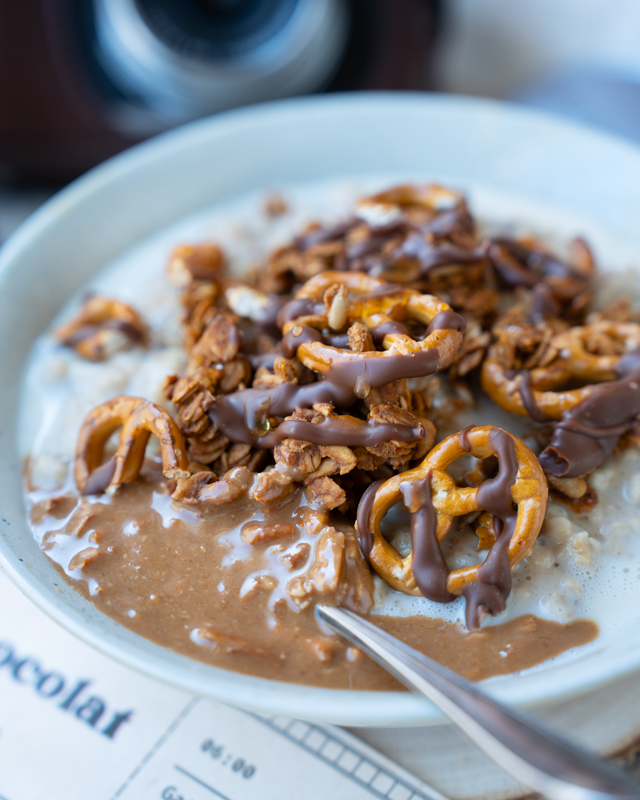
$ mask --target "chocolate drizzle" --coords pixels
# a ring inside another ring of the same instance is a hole
[[[406,238],[404,242],[395,249],[388,255],[383,257],[377,256],[364,260],[364,269],[373,276],[381,276],[385,273],[397,267],[406,267],[407,262],[415,262],[417,266],[417,278],[425,278],[435,268],[452,264],[458,264],[477,263],[487,256],[487,245],[483,244],[473,248],[467,248],[448,242],[434,243],[418,233],[413,233]]]
[[[357,400],[354,388],[360,376],[364,359],[355,359],[345,363],[332,366],[324,380],[301,386],[291,382],[285,382],[268,389],[248,389],[214,397],[208,413],[213,422],[232,442],[248,444],[258,448],[273,448],[285,438],[297,438],[317,444],[342,444],[348,446],[370,446],[391,440],[407,442],[422,440],[426,435],[422,424],[415,427],[393,424],[372,424],[352,418],[330,417],[318,424],[297,420],[285,420],[273,431],[268,430],[267,417],[272,416],[288,416],[297,408],[309,408],[316,404],[329,403],[341,409],[349,409]],[[392,363],[381,368],[372,367],[367,375],[372,387],[376,388],[404,376],[403,364]],[[429,374],[437,369],[438,351],[424,351],[430,358],[415,359],[417,374]],[[392,362],[396,359],[408,356],[393,357],[375,360]]]
[[[380,479],[369,486],[363,494],[359,503],[357,511],[357,528],[362,552],[365,558],[369,560],[372,547],[373,547],[373,538],[369,526],[369,520],[373,507],[376,493],[380,486],[385,483],[385,479]]]
[[[387,335],[410,335],[408,328],[400,322],[389,320],[368,329],[375,343],[380,345]]]
[[[561,313],[561,307],[555,298],[552,290],[547,283],[539,283],[533,288],[531,306],[531,318],[534,323],[543,322],[548,318],[552,319],[558,317]]]
[[[294,357],[299,346],[304,343],[323,341],[322,334],[314,328],[304,325],[296,325],[284,335],[281,344],[282,353],[284,357],[290,359]]]
[[[247,444],[260,448],[271,448],[287,437],[299,438],[318,444],[335,444],[371,446],[382,441],[416,441],[425,437],[424,428],[420,425],[415,427],[392,425],[347,424],[335,417],[326,420],[320,425],[287,420],[270,433],[267,418],[271,416],[287,417],[297,408],[310,408],[316,404],[328,403],[341,410],[349,409],[373,388],[377,389],[400,379],[422,377],[435,373],[440,368],[440,355],[437,347],[406,354],[366,356],[362,354],[345,352],[343,358],[330,366],[322,380],[301,386],[292,382],[284,382],[272,388],[252,388],[214,397],[208,411],[210,419],[232,442]],[[296,351],[303,342],[319,342],[320,333],[307,326],[295,326],[283,340],[282,347],[284,355]],[[464,321],[454,312],[444,311],[434,317],[435,330],[444,325],[447,329]]]
[[[466,584],[462,592],[466,602],[466,623],[469,630],[478,630],[480,617],[483,610],[495,616],[506,608],[506,599],[510,593],[512,582],[508,551],[509,545],[516,527],[517,511],[513,505],[511,489],[517,478],[517,465],[514,442],[511,436],[501,429],[494,429],[491,433],[491,444],[498,459],[499,469],[497,476],[482,483],[477,491],[477,506],[494,515],[494,529],[496,533],[496,539],[485,560],[478,568],[477,580]]]
[[[438,330],[455,330],[459,332],[465,332],[467,324],[466,321],[461,315],[449,308],[435,315],[427,327],[427,335]]]
[[[640,347],[620,359],[616,372],[621,376],[618,380],[593,386],[590,396],[562,415],[562,419],[556,426],[548,445],[539,457],[543,469],[553,476],[570,478],[584,475],[604,464],[613,452],[621,436],[631,431],[640,412]]]
[[[411,514],[411,539],[412,545],[411,568],[416,584],[423,596],[435,602],[444,603],[452,601],[456,598],[448,592],[447,584],[450,571],[443,556],[437,537],[437,514],[432,502],[430,481],[433,470],[429,470],[424,478],[414,481],[404,481],[400,485],[404,506]]]
[[[468,437],[469,432],[475,428],[476,426],[473,424],[464,428],[459,434],[459,444],[462,450],[468,453],[473,449]]]
[[[588,282],[584,275],[556,257],[550,255],[534,248],[529,247],[515,240],[506,238],[494,238],[489,249],[489,257],[497,274],[504,284],[511,288],[522,286],[532,288],[548,277],[574,280],[583,284]]]
[[[549,422],[551,418],[538,406],[531,383],[531,375],[529,371],[525,370],[520,372],[520,382],[517,388],[528,416],[538,422]]]
[[[142,331],[134,325],[124,320],[116,319],[110,319],[98,324],[87,324],[62,340],[61,345],[72,348],[81,342],[94,336],[104,330],[111,330],[119,332],[126,336],[134,344],[144,341],[144,335]]]
[[[112,481],[117,465],[114,457],[104,464],[98,467],[91,472],[86,482],[81,491],[82,495],[100,494],[106,491]]]

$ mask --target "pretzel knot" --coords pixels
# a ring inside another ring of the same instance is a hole
[[[376,572],[392,587],[406,594],[426,596],[437,602],[446,602],[462,594],[471,584],[495,584],[507,597],[511,586],[510,570],[531,552],[540,530],[546,512],[548,489],[544,474],[536,457],[524,443],[502,429],[487,424],[452,435],[436,446],[418,467],[369,488],[362,499],[358,511],[358,529],[363,548]],[[480,517],[485,529],[492,514],[495,539],[484,563],[449,571],[439,546],[449,531],[454,519],[479,510],[490,512]],[[499,462],[499,475],[475,488],[458,487],[445,470],[466,452],[480,459],[496,454]],[[381,533],[381,524],[385,515],[401,498],[411,514],[412,553],[403,558]]]
[[[186,478],[190,475],[184,439],[171,417],[164,409],[142,398],[119,396],[93,409],[86,417],[79,435],[75,463],[75,481],[81,493],[90,494],[115,489],[123,483],[134,481],[138,476],[143,463],[146,446],[152,433],[160,442],[163,474],[169,479]],[[119,444],[112,459],[101,467],[105,443],[118,427],[122,427]]]
[[[559,355],[548,366],[520,372],[505,370],[497,357],[495,345],[491,348],[482,366],[481,379],[483,390],[499,405],[510,412],[542,421],[546,419],[560,420],[563,414],[591,396],[594,383],[613,381],[620,377],[625,356],[640,346],[640,323],[603,321],[590,325],[573,327],[553,337],[549,344]],[[569,390],[555,391],[572,381],[589,382],[586,386]],[[608,354],[588,351],[589,346],[597,350],[609,350]]]
[[[66,346],[72,348],[80,355],[92,361],[102,361],[128,343],[144,343],[147,337],[147,328],[132,307],[122,301],[99,296],[92,296],[87,299],[76,317],[70,322],[58,328],[55,332],[56,337]]]
[[[327,329],[344,330],[356,321],[362,322],[384,350],[372,350],[358,353],[301,336],[301,343],[297,349],[297,357],[307,367],[317,372],[325,373],[337,365],[368,365],[371,369],[383,371],[385,366],[390,367],[389,358],[405,357],[410,374],[406,374],[396,358],[396,363],[402,373],[388,378],[385,383],[400,377],[416,377],[443,369],[450,364],[461,346],[466,325],[464,319],[435,297],[395,285],[360,272],[329,271],[320,274],[306,282],[297,294],[294,302],[308,300],[308,312],[286,322],[283,328],[283,334],[302,332],[304,327],[323,331]],[[411,321],[428,326],[424,338],[416,341],[402,321]],[[339,288],[328,309],[319,305],[328,290],[337,284]],[[428,352],[431,365],[421,370],[419,360],[410,363],[417,356],[424,357]]]

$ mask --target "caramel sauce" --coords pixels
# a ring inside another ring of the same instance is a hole
[[[372,610],[373,582],[351,525],[309,507],[300,489],[272,508],[247,500],[209,509],[172,503],[160,474],[147,468],[144,479],[120,488],[116,494],[98,501],[68,496],[35,504],[31,521],[47,552],[67,581],[98,609],[140,635],[184,655],[229,670],[289,682],[333,688],[365,690],[401,690],[401,686],[381,668],[337,636],[327,635],[318,626],[313,613],[315,602],[343,605],[364,614]],[[369,614],[370,621],[472,681],[525,669],[596,638],[598,630],[593,622],[582,620],[564,625],[527,615],[470,633],[462,626],[424,617],[393,617]]]

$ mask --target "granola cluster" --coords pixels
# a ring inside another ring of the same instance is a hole
[[[636,431],[633,397],[619,420],[585,432],[591,423],[581,410],[601,385],[623,381],[639,367],[632,362],[640,334],[636,313],[624,298],[597,312],[590,309],[597,274],[593,257],[582,238],[573,241],[564,260],[533,238],[482,237],[462,195],[437,185],[402,185],[358,201],[350,217],[330,227],[313,224],[286,245],[273,252],[246,282],[228,272],[228,259],[217,244],[181,245],[171,255],[167,273],[182,295],[184,343],[189,359],[184,374],[168,376],[165,391],[184,441],[190,477],[174,480],[174,498],[183,502],[225,503],[250,490],[255,499],[269,504],[302,485],[318,508],[339,510],[353,520],[363,491],[374,482],[411,468],[433,448],[443,416],[473,402],[479,386],[504,409],[529,418],[543,449],[541,460],[553,487],[575,500],[589,492],[584,477]],[[585,461],[576,457],[577,435],[596,443],[605,455]],[[446,383],[453,400],[444,412],[440,390]],[[286,204],[278,203],[271,215],[286,213]],[[59,336],[69,344],[68,330]]]

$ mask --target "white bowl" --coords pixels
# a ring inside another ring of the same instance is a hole
[[[318,97],[270,104],[224,114],[163,135],[101,165],[66,188],[34,214],[5,245],[0,254],[0,441],[1,559],[7,574],[33,602],[68,630],[115,659],[173,685],[252,710],[349,725],[406,725],[434,723],[442,719],[436,709],[410,694],[352,692],[291,685],[228,672],[188,659],[140,637],[97,611],[61,579],[28,530],[22,496],[22,465],[15,442],[21,373],[31,345],[71,294],[102,266],[145,237],[187,215],[247,193],[333,178],[388,175],[410,180],[433,178],[465,190],[479,187],[525,204],[580,221],[584,233],[602,229],[640,259],[640,151],[621,141],[534,113],[495,102],[442,96],[365,94]],[[640,667],[640,625],[569,657],[517,675],[491,679],[485,686],[500,699],[520,705],[534,705],[560,700],[614,680]]]

